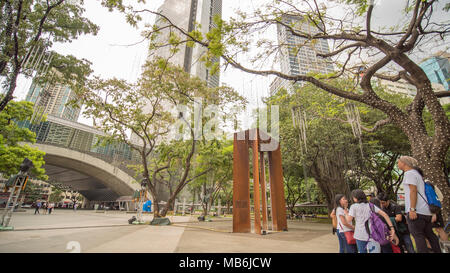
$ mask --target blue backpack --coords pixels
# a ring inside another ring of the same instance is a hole
[[[418,193],[422,198],[428,205],[431,213],[435,214],[439,213],[442,206],[440,201],[435,191],[435,190],[434,186],[430,183],[428,182],[424,182],[424,189],[426,197],[426,200],[418,191]]]

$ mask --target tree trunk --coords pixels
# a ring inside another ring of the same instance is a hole
[[[336,194],[344,194],[348,199],[350,196],[350,191],[348,186],[345,180],[344,173],[347,169],[342,164],[338,164],[338,160],[335,161],[336,157],[328,158],[318,156],[313,163],[310,169],[310,173],[314,178],[325,197],[327,204],[329,212],[331,212],[334,207],[334,199]]]
[[[0,104],[0,112],[4,110],[4,109],[11,100],[13,100],[13,93],[16,87],[18,75],[18,69],[15,69],[17,70],[13,72],[13,75],[9,85],[8,91],[1,101]]]
[[[149,186],[150,192],[153,198],[153,203],[154,209],[153,214],[155,218],[157,218],[161,217],[159,213],[160,209],[159,205],[159,201],[160,201],[158,196],[153,186]]]
[[[437,186],[444,196],[444,200],[441,200],[442,204],[442,215],[445,221],[449,215],[450,209],[450,188],[448,185],[448,179],[445,173],[444,166],[444,160],[437,158],[430,158],[426,153],[420,152],[421,150],[420,148],[414,147],[412,151],[413,155],[419,162],[419,167],[423,170],[424,174],[424,178],[429,180],[434,186]]]

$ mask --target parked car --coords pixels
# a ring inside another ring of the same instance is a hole
[[[21,208],[30,208],[33,206],[30,204],[22,204]]]

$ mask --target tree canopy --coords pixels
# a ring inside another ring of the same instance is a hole
[[[33,113],[33,104],[30,102],[20,101],[22,102],[11,101],[4,111],[0,112],[0,171],[3,175],[8,176],[16,174],[19,172],[19,168],[25,157],[33,161],[34,167],[32,170],[31,175],[36,178],[44,180],[48,178],[42,166],[45,163],[43,159],[45,153],[34,148],[25,143],[35,143],[36,139],[35,133],[26,128],[19,127],[17,122],[22,121],[29,120]]]
[[[144,66],[144,72],[136,84],[131,84],[122,80],[112,79],[104,80],[94,77],[79,95],[86,107],[85,116],[93,118],[95,124],[109,135],[104,141],[117,141],[127,143],[139,156],[141,163],[134,167],[138,176],[145,178],[148,182],[147,187],[152,195],[156,213],[158,214],[160,198],[157,189],[157,185],[167,185],[171,193],[167,205],[162,209],[161,216],[165,215],[182,189],[190,182],[200,176],[205,174],[208,170],[198,173],[192,173],[192,161],[195,153],[210,145],[206,141],[207,134],[201,134],[206,128],[205,118],[209,120],[217,118],[200,114],[207,112],[208,106],[215,106],[215,115],[223,113],[229,104],[237,104],[241,107],[245,104],[245,100],[229,87],[225,86],[213,88],[208,88],[205,82],[187,73],[163,59],[157,59],[147,62]],[[213,131],[217,130],[222,120],[218,119]],[[196,98],[202,98],[203,103],[197,103]],[[198,145],[199,140],[204,140],[203,145]]]
[[[0,102],[0,112],[13,99],[19,73],[29,77],[35,76],[40,83],[49,82],[58,82],[73,85],[73,87],[82,85],[91,72],[89,61],[77,59],[73,56],[65,56],[49,50],[55,42],[64,43],[70,42],[84,34],[97,34],[99,27],[83,16],[83,0],[77,1],[57,0],[45,1],[41,0],[25,1],[17,1],[8,0],[0,2],[0,79],[2,79],[2,88],[6,90],[6,94]]]

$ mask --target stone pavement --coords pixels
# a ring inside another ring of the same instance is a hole
[[[288,252],[297,253],[334,253],[338,251],[338,242],[336,236],[331,234],[331,225],[311,222],[294,221],[288,221],[289,232],[274,232],[267,235],[245,234],[232,233],[232,223],[231,218],[213,218],[213,222],[198,222],[195,216],[182,216],[168,217],[173,224],[169,226],[128,225],[127,220],[134,215],[116,212],[98,213],[87,211],[56,210],[52,215],[33,215],[34,210],[14,213],[11,223],[16,231],[0,232],[0,252],[57,252],[71,252],[73,242],[79,245],[81,252],[86,253],[100,252],[105,253],[175,253],[266,253]],[[146,214],[143,220],[150,221],[154,216]]]

